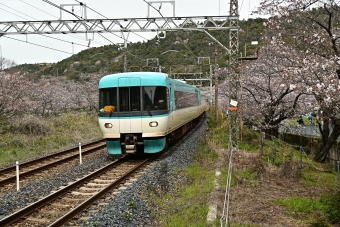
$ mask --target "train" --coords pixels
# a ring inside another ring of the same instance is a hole
[[[209,107],[206,101],[205,95],[199,88],[171,78],[167,74],[159,72],[127,72],[108,75],[101,78],[98,85],[99,95],[99,105],[98,122],[107,146],[107,151],[109,155],[131,154],[144,154],[157,153],[163,151],[167,146],[175,141],[182,136],[202,119]]]

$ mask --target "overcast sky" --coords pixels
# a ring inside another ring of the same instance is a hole
[[[60,15],[60,10],[47,2],[58,5],[65,4],[79,4],[80,1],[92,9],[110,19],[119,18],[146,18],[148,11],[147,4],[142,0],[48,0],[0,0],[0,21],[16,21],[55,20],[59,19]],[[2,57],[14,60],[17,64],[32,63],[44,63],[42,62],[54,63],[62,60],[87,48],[88,42],[84,34],[74,34],[70,35],[48,35],[50,38],[39,35],[13,35],[0,37],[0,53]],[[175,16],[217,16],[229,15],[229,4],[230,0],[175,0]],[[256,10],[261,0],[239,0],[240,19],[255,18],[260,15],[251,15],[251,11]],[[110,42],[96,34],[89,48],[107,45],[114,43],[122,43],[123,40],[109,33],[103,35],[112,42]],[[131,42],[141,41],[155,37],[157,33],[137,33],[144,38],[131,33],[128,39]],[[166,17],[171,17],[174,9],[170,3],[163,3],[161,7],[160,12]],[[87,13],[87,18],[92,19],[104,18],[88,8]],[[161,17],[155,9],[150,9],[150,17]],[[62,12],[62,19],[74,19],[74,16]],[[74,13],[80,16],[83,12],[80,7],[74,7]],[[158,9],[161,4],[152,4]],[[71,11],[71,5],[64,8]],[[34,43],[41,46],[32,45],[28,43]],[[52,48],[56,50],[49,49],[40,46]],[[156,0],[146,0],[151,2]],[[73,45],[68,42],[73,42]]]

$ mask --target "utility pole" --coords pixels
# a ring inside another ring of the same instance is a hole
[[[218,67],[217,60],[217,52],[215,47],[215,53],[214,51],[215,59],[215,67],[214,65],[215,71],[214,69],[215,75],[215,117],[217,121],[218,119],[218,80],[217,65]]]
[[[239,112],[238,108],[239,104],[239,92],[240,88],[239,73],[238,51],[239,41],[238,43],[239,35],[238,33],[239,29],[238,22],[239,18],[238,9],[238,0],[230,0],[230,17],[229,42],[229,66],[230,70],[229,77],[229,106],[228,110],[229,130],[230,135],[229,136],[228,148],[229,156],[229,162],[227,182],[226,191],[225,202],[224,200],[225,207],[223,208],[223,212],[221,220],[221,226],[223,226],[223,218],[225,218],[225,226],[229,226],[229,210],[230,192],[231,182],[232,162],[233,158],[232,156],[234,151],[237,152],[238,150],[239,134]]]
[[[230,13],[231,19],[230,19],[229,42],[229,48],[230,52],[229,59],[230,72],[229,79],[229,109],[228,113],[230,137],[229,140],[229,145],[228,150],[232,152],[234,151],[238,151],[239,133],[239,112],[238,108],[239,100],[240,82],[239,77],[239,63],[238,59],[239,43],[238,38],[239,40],[239,33],[238,35],[239,27],[238,22],[239,18],[238,9],[238,0],[230,0]]]
[[[127,53],[125,50],[124,57],[124,72],[127,72]]]
[[[0,70],[1,72],[3,68],[3,64],[2,53],[1,44],[0,46],[0,50],[1,56],[0,55],[1,64],[0,62],[1,69]]]
[[[210,103],[210,109],[212,109],[212,81],[213,75],[212,66],[210,63],[210,101],[209,99]]]

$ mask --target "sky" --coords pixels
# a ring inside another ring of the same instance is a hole
[[[60,9],[52,5],[71,4],[78,4],[81,2],[87,5],[91,9],[87,9],[87,19],[97,19],[105,17],[110,19],[123,18],[146,18],[148,14],[148,4],[143,0],[39,0],[0,0],[0,21],[27,21],[58,20],[61,14],[62,19],[75,19],[75,17],[64,12],[60,13]],[[125,42],[117,36],[107,33],[104,38],[99,35],[85,37],[85,34],[63,34],[47,35],[48,37],[40,35],[9,35],[0,37],[0,57],[14,60],[16,64],[45,63],[56,63],[77,53],[88,48],[88,39],[92,39],[89,48]],[[229,4],[230,0],[175,0],[175,16],[225,16],[229,15]],[[261,0],[239,0],[240,19],[256,18],[260,15],[251,15],[252,11],[256,10]],[[154,38],[158,34],[152,33],[139,32],[138,35],[131,33],[128,38],[128,42],[136,42]],[[164,17],[169,17],[173,16],[173,5],[169,3],[169,0],[162,4],[160,11]],[[159,13],[154,9],[150,8],[149,17],[160,17]],[[78,15],[83,15],[84,11],[78,5],[74,9],[74,13]],[[154,8],[159,9],[160,4],[153,3]],[[65,6],[65,9],[71,11],[73,6]],[[150,2],[159,0],[145,0]]]

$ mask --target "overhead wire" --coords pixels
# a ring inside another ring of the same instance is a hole
[[[79,20],[84,21],[84,17],[83,19],[82,17],[77,15],[73,12],[71,12],[67,10],[62,7],[59,6],[52,2],[47,0],[42,0],[45,2],[57,8],[59,8],[59,9],[64,11],[74,16]],[[113,34],[120,38],[125,39],[113,33],[110,34]],[[85,24],[84,24],[85,27],[89,25]],[[103,35],[100,36],[104,37]],[[110,42],[112,43],[111,40]],[[100,34],[99,32],[98,34]]]
[[[176,32],[176,30],[174,33],[176,36],[180,41],[186,48],[191,54],[197,58],[199,57],[195,55],[190,49],[183,41],[178,35]],[[161,7],[158,9],[157,9],[148,2],[146,0],[142,0],[154,9],[160,14],[163,19],[165,19],[161,12],[160,11]],[[169,23],[168,26],[170,26]]]
[[[2,10],[14,15],[19,17],[25,20],[27,20],[27,19],[16,14],[2,8],[0,8]],[[0,4],[1,4],[1,3],[0,2]]]
[[[124,51],[130,55],[134,56],[134,57],[139,59],[143,61],[146,59],[143,58],[133,54],[130,52],[125,48],[124,47]],[[105,18],[108,19],[110,19],[98,12],[86,5],[85,6],[85,7],[100,15]],[[128,40],[111,32],[110,33],[122,39],[126,42],[128,41]],[[113,44],[116,44],[114,43],[102,35],[103,34],[97,33],[107,40]],[[85,5],[83,3],[76,0],[74,1],[78,2],[81,6]],[[134,32],[131,32],[139,36],[144,39],[149,40],[139,35]]]
[[[68,41],[61,39],[56,38],[47,36],[47,35],[40,34],[40,36],[42,36],[53,39],[58,40],[64,42],[71,43],[73,45],[77,45],[86,47],[88,46],[84,45]],[[14,11],[24,15],[28,17],[37,21],[39,20],[35,18],[21,12],[6,5],[2,3],[0,3],[2,5]],[[21,41],[24,42],[34,45],[35,45],[49,49],[56,50],[55,48],[50,48],[42,45],[29,42],[20,40]],[[1,9],[7,12],[23,19],[29,21],[28,19],[14,13],[0,8]],[[57,50],[63,52],[65,53],[69,53],[65,51]],[[20,39],[13,39],[15,40],[19,40]]]
[[[66,53],[70,53],[65,51],[64,51],[53,48],[38,44],[30,42],[17,39],[8,37],[9,36],[2,36],[8,38],[9,38],[14,40],[23,42],[27,43],[41,47],[57,51]],[[2,5],[14,11],[22,14],[26,16],[35,20],[38,20],[30,16],[12,8],[2,3],[0,3]],[[44,35],[41,34],[41,36],[47,37],[49,38],[56,39],[60,41],[71,43],[77,45],[83,46],[83,45],[75,43],[60,39],[51,37]],[[28,19],[14,13],[0,8],[1,9],[7,12],[23,19],[28,20]]]
[[[12,10],[22,14],[28,17],[31,17],[29,15],[19,12],[19,11],[12,8],[2,3],[0,3],[2,5]],[[8,12],[15,15],[16,16],[20,17],[26,20],[27,20],[27,19],[15,14],[8,11],[6,12]],[[5,11],[7,10],[2,9]]]
[[[98,14],[107,19],[109,19],[109,18],[100,13],[86,5],[87,4],[84,4],[81,2],[77,0],[74,1],[78,2],[81,6],[85,5],[84,6],[89,9]],[[131,32],[134,34],[146,40],[148,40],[148,39],[143,37],[135,32]],[[120,38],[124,39],[121,37],[120,37]]]
[[[39,9],[39,8],[32,5],[22,0],[18,0],[30,6],[31,7],[36,9],[53,17],[58,19],[59,18],[43,10]],[[76,35],[71,34],[67,34],[68,36],[79,39],[85,41],[83,40],[88,41],[84,38]],[[97,44],[104,45],[106,44],[93,40],[92,41],[92,42]]]
[[[37,46],[53,50],[69,54],[73,54],[65,51],[64,51],[49,47],[44,46],[39,44],[33,43],[26,41],[21,40],[6,36],[4,36],[2,37],[7,38],[22,42],[23,42]]]
[[[55,16],[49,13],[34,6],[22,0],[18,0],[36,9],[49,15],[56,18]]]
[[[59,6],[52,2],[47,0],[42,0],[45,2],[57,8],[59,8],[59,9],[64,11],[74,16],[79,20],[83,21],[85,20],[81,17],[77,15],[73,12],[71,12]],[[103,38],[107,40],[113,44],[114,44],[114,43],[101,34],[100,33],[96,33],[98,34],[103,37]],[[123,39],[123,38],[113,33],[110,33],[116,35],[118,37]],[[89,25],[85,24],[85,27]]]
[[[74,1],[78,2],[81,6],[84,6],[89,9],[103,17],[107,19],[109,19],[109,18],[93,9],[90,7],[77,0]],[[135,55],[130,52],[125,48],[123,49],[129,54],[139,59],[144,60],[144,59]],[[126,43],[128,40],[115,34],[111,32],[111,34],[112,34],[122,39],[123,39]],[[134,34],[146,40],[149,40],[145,38],[134,32],[131,32]],[[112,43],[114,42],[109,41]],[[98,34],[102,35],[99,33],[98,33]],[[103,37],[103,38],[107,39],[104,37]]]

